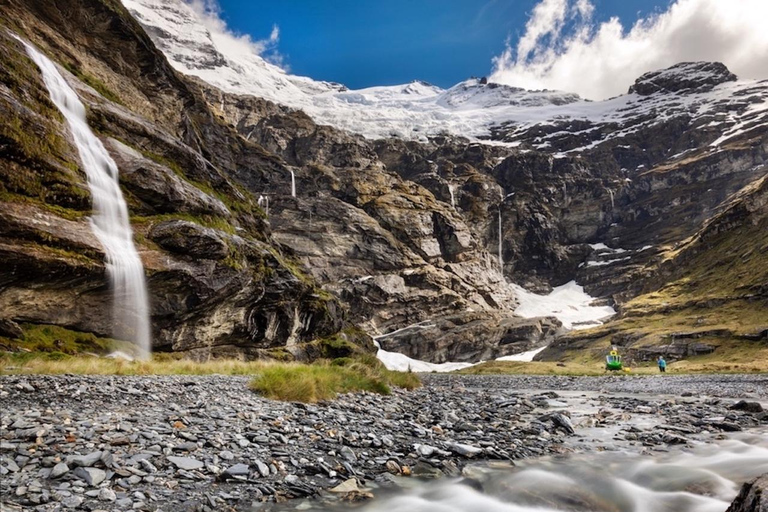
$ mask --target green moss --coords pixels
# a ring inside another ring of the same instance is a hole
[[[111,90],[99,79],[87,73],[73,63],[64,62],[63,65],[68,71],[79,78],[83,82],[98,92],[102,96],[112,102],[124,105],[120,97]]]
[[[61,359],[63,355],[71,355],[89,352],[100,354],[105,354],[114,350],[125,343],[108,338],[99,337],[91,333],[81,332],[54,325],[44,325],[25,323],[20,325],[23,331],[23,337],[18,340],[6,340],[5,343],[13,350],[22,350],[31,355],[26,357],[32,358],[35,353],[42,353],[49,354],[52,360]]]
[[[236,227],[227,219],[220,216],[210,215],[195,215],[184,213],[171,213],[167,214],[163,214],[147,216],[141,216],[137,215],[131,216],[131,223],[139,225],[162,222],[172,220],[183,220],[195,223],[204,227],[215,229],[231,235],[236,234]]]

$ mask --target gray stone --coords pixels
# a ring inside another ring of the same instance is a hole
[[[106,472],[101,469],[89,467],[79,467],[72,473],[77,477],[84,481],[90,486],[97,486],[106,479]]]
[[[184,457],[168,456],[167,459],[179,469],[188,470],[195,470],[204,467],[204,463],[194,458]]]
[[[53,467],[49,476],[50,479],[54,479],[59,477],[67,473],[70,469],[66,463],[60,462]]]
[[[101,458],[102,454],[101,450],[84,455],[75,455],[67,457],[66,462],[70,467],[89,467],[95,465]]]

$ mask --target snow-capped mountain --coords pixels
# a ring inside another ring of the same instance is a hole
[[[602,141],[622,136],[676,116],[707,120],[705,124],[717,123],[725,132],[718,144],[744,129],[768,122],[768,84],[754,80],[740,81],[720,63],[685,63],[665,70],[648,73],[639,79],[626,95],[599,102],[585,101],[575,94],[556,91],[530,91],[473,78],[445,90],[423,82],[349,90],[341,85],[288,74],[259,55],[257,45],[231,35],[182,0],[123,0],[124,5],[144,27],[175,68],[183,73],[195,76],[227,92],[255,95],[305,112],[321,124],[327,124],[375,139],[392,136],[423,141],[429,135],[449,133],[542,150],[558,149],[555,141],[563,135],[580,134],[585,143],[581,146],[572,144],[564,149],[571,152],[589,148]]]

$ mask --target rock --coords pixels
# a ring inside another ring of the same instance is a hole
[[[768,512],[768,474],[764,475],[744,484],[741,489],[738,495],[728,508],[726,512]]]
[[[249,466],[245,464],[240,463],[229,467],[221,474],[221,478],[226,479],[227,477],[248,476],[250,471]]]
[[[73,475],[83,480],[90,486],[94,487],[99,485],[106,477],[106,471],[97,468],[87,467],[77,467],[73,473]]]
[[[446,448],[452,452],[462,456],[471,458],[482,453],[484,449],[466,444],[456,443],[446,443]]]
[[[560,413],[556,413],[550,417],[551,421],[558,427],[563,429],[569,434],[574,434],[575,432],[573,425],[570,419],[566,415]]]
[[[12,339],[20,339],[23,335],[23,331],[19,325],[12,320],[8,319],[0,318],[0,337],[6,337]]]
[[[340,450],[340,454],[343,458],[349,462],[355,462],[357,461],[357,457],[353,450],[346,446],[343,446]]]
[[[60,462],[53,467],[49,476],[50,479],[55,479],[67,473],[70,469],[66,463]]]
[[[193,470],[199,469],[204,467],[204,463],[196,459],[187,457],[168,456],[167,459],[179,469],[188,471]]]
[[[758,402],[748,402],[744,400],[740,400],[740,401],[734,404],[729,408],[732,410],[736,410],[748,412],[753,413],[759,413],[763,412],[763,406]]]
[[[356,478],[350,478],[335,487],[329,489],[330,492],[339,493],[345,493],[356,492],[360,490],[358,486]]]
[[[102,456],[102,451],[95,451],[97,452],[92,452],[86,455],[75,455],[67,457],[66,462],[69,466],[80,467],[89,467],[93,466],[98,462],[99,462]]]
[[[662,70],[646,73],[636,80],[635,84],[629,88],[629,93],[635,93],[641,95],[648,95],[660,92],[668,93],[681,92],[689,93],[698,92],[704,92],[710,90],[715,86],[725,82],[738,80],[736,75],[730,72],[724,64],[717,62],[684,62]]]
[[[181,220],[174,220],[157,223],[149,233],[149,237],[162,247],[173,252],[200,258],[219,260],[225,258],[229,252],[228,245],[215,230],[201,226],[193,222]]]
[[[106,488],[99,489],[98,498],[101,501],[107,501],[112,502],[116,501],[116,493],[110,489]]]
[[[64,498],[61,502],[64,507],[70,509],[75,509],[79,507],[83,503],[84,499],[79,496],[69,496]]]

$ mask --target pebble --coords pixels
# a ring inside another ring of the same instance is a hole
[[[512,463],[515,459],[559,455],[565,452],[594,449],[596,441],[580,435],[580,429],[612,428],[613,442],[640,450],[663,450],[672,445],[688,445],[727,431],[747,430],[768,424],[768,413],[758,410],[759,400],[768,396],[760,376],[719,376],[644,378],[600,378],[423,375],[424,387],[410,392],[395,389],[389,396],[365,393],[344,395],[335,400],[316,404],[273,402],[249,391],[247,377],[204,376],[115,377],[111,376],[0,376],[0,394],[6,392],[0,412],[0,471],[10,504],[19,509],[52,512],[62,509],[200,511],[259,508],[259,503],[296,499],[298,508],[309,499],[359,500],[369,495],[361,482],[373,481],[385,486],[409,478],[457,477],[475,462]],[[580,402],[589,402],[592,412],[575,416],[570,408],[575,399],[557,393],[561,390],[591,389]],[[663,388],[664,395],[656,398],[616,397],[615,392],[652,394]],[[751,402],[739,403],[748,387],[754,396]],[[694,392],[690,398],[680,398],[682,392]],[[634,416],[644,423],[632,424]]]

